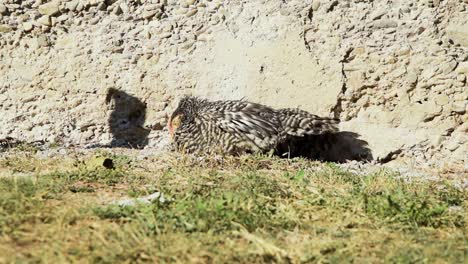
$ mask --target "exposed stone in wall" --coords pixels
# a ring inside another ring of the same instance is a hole
[[[299,0],[268,1],[256,0],[181,0],[79,0],[29,1],[5,0],[0,3],[0,135],[33,140],[42,139],[70,144],[105,144],[116,141],[116,130],[134,127],[136,135],[147,135],[149,139],[135,144],[145,144],[160,140],[167,116],[182,94],[193,94],[215,99],[235,99],[244,98],[278,107],[299,107],[321,115],[335,116],[343,120],[342,129],[359,133],[368,142],[374,157],[383,160],[406,159],[416,163],[439,164],[445,162],[466,164],[467,150],[468,2],[460,0],[433,1]],[[118,101],[132,102],[133,108],[115,107]],[[115,98],[114,89],[120,90],[124,99]]]

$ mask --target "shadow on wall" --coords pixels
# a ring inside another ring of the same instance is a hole
[[[108,121],[111,133],[113,138],[111,143],[111,147],[143,148],[148,142],[148,137],[150,130],[143,127],[146,115],[146,104],[141,101],[137,98],[117,89],[111,88],[107,90],[106,100],[106,104],[111,104],[112,112],[109,117]]]
[[[310,159],[334,162],[345,162],[350,160],[365,161],[370,161],[373,159],[372,152],[365,140],[359,139],[359,134],[353,132],[343,131],[335,134],[331,134],[315,135],[303,137],[296,137],[292,138],[278,147],[276,154],[277,154],[283,157],[302,157]]]

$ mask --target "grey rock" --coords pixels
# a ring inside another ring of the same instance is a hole
[[[98,6],[100,4],[101,0],[88,0],[89,7],[90,6]]]
[[[60,23],[61,23],[68,20],[69,19],[68,15],[64,14],[58,17],[57,18],[57,22]]]
[[[24,22],[22,26],[24,31],[26,32],[30,32],[34,27],[32,23],[30,22]]]
[[[44,15],[40,17],[37,21],[39,23],[45,26],[46,26],[50,27],[52,25],[50,16],[46,15]]]
[[[445,105],[449,103],[449,97],[447,95],[443,94],[439,95],[435,98],[435,103],[440,106]]]
[[[55,17],[51,17],[51,26],[55,26],[57,23],[57,18]]]
[[[119,6],[123,13],[127,13],[129,12],[129,8],[127,4],[125,3],[121,3]]]
[[[458,64],[455,60],[452,60],[444,64],[441,68],[442,72],[446,74],[450,73],[456,68]]]
[[[142,17],[145,19],[149,19],[156,15],[157,14],[161,12],[158,10],[147,10],[149,11],[145,11],[142,13]]]
[[[398,26],[398,22],[394,20],[390,19],[381,19],[373,22],[373,27],[378,28],[394,28]]]
[[[445,145],[445,148],[451,151],[455,151],[456,149],[460,147],[460,146],[459,142],[455,141],[450,141],[449,143]]]
[[[85,8],[84,4],[82,2],[78,2],[78,5],[77,5],[75,10],[79,12],[83,11]]]
[[[38,10],[42,15],[53,16],[59,13],[60,2],[56,0],[40,5]]]
[[[79,1],[77,0],[73,0],[71,1],[66,3],[66,8],[71,11],[75,11],[79,3]]]
[[[468,102],[466,101],[460,101],[458,102],[453,102],[451,105],[451,109],[452,111],[460,114],[464,114],[466,111],[467,106]]]
[[[3,14],[7,14],[8,11],[6,7],[4,6],[6,5],[0,4],[0,14],[5,15]]]
[[[98,4],[97,9],[101,11],[105,11],[107,8],[107,4],[106,6],[105,2],[102,2]]]
[[[112,13],[115,15],[119,15],[123,13],[123,12],[120,6],[118,5],[117,5],[113,8]]]
[[[186,13],[186,17],[191,17],[195,15],[198,11],[197,9],[192,9],[190,10]]]
[[[160,8],[164,5],[158,4],[149,4],[145,6],[144,9],[144,10],[148,11],[157,10],[162,9]]]
[[[462,74],[458,74],[457,77],[457,81],[463,83],[465,83],[467,78],[466,77],[466,76]]]
[[[98,23],[100,19],[99,17],[94,17],[96,18],[91,19],[89,22],[90,25],[94,25]]]
[[[11,32],[12,30],[12,28],[10,26],[6,25],[4,25],[0,24],[0,33],[4,33]]]
[[[320,7],[321,3],[320,0],[314,0],[312,3],[312,9],[313,11],[317,11]]]
[[[168,32],[167,33],[163,33],[158,36],[163,39],[166,38],[170,38],[172,35],[172,33]]]

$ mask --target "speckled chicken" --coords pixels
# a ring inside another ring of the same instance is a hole
[[[277,151],[279,146],[289,141],[293,138],[299,138],[310,135],[318,135],[338,132],[338,120],[330,118],[320,117],[299,109],[288,108],[276,110],[267,106],[241,100],[210,101],[194,97],[184,97],[168,121],[168,128],[176,148],[180,151],[194,153],[213,153],[234,154]]]

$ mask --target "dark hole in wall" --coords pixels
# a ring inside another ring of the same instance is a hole
[[[292,137],[288,140],[277,147],[275,154],[286,158],[303,157],[309,159],[336,162],[345,162],[350,160],[365,161],[371,161],[373,158],[372,152],[368,145],[367,141],[360,139],[360,135],[353,132],[343,131],[338,133],[332,134],[314,135],[302,137]]]
[[[108,119],[108,123],[112,137],[111,147],[142,148],[148,144],[148,136],[150,132],[150,129],[144,128],[144,124],[146,116],[146,104],[139,99],[120,90],[113,88],[107,90],[106,103],[112,106],[112,111]]]

